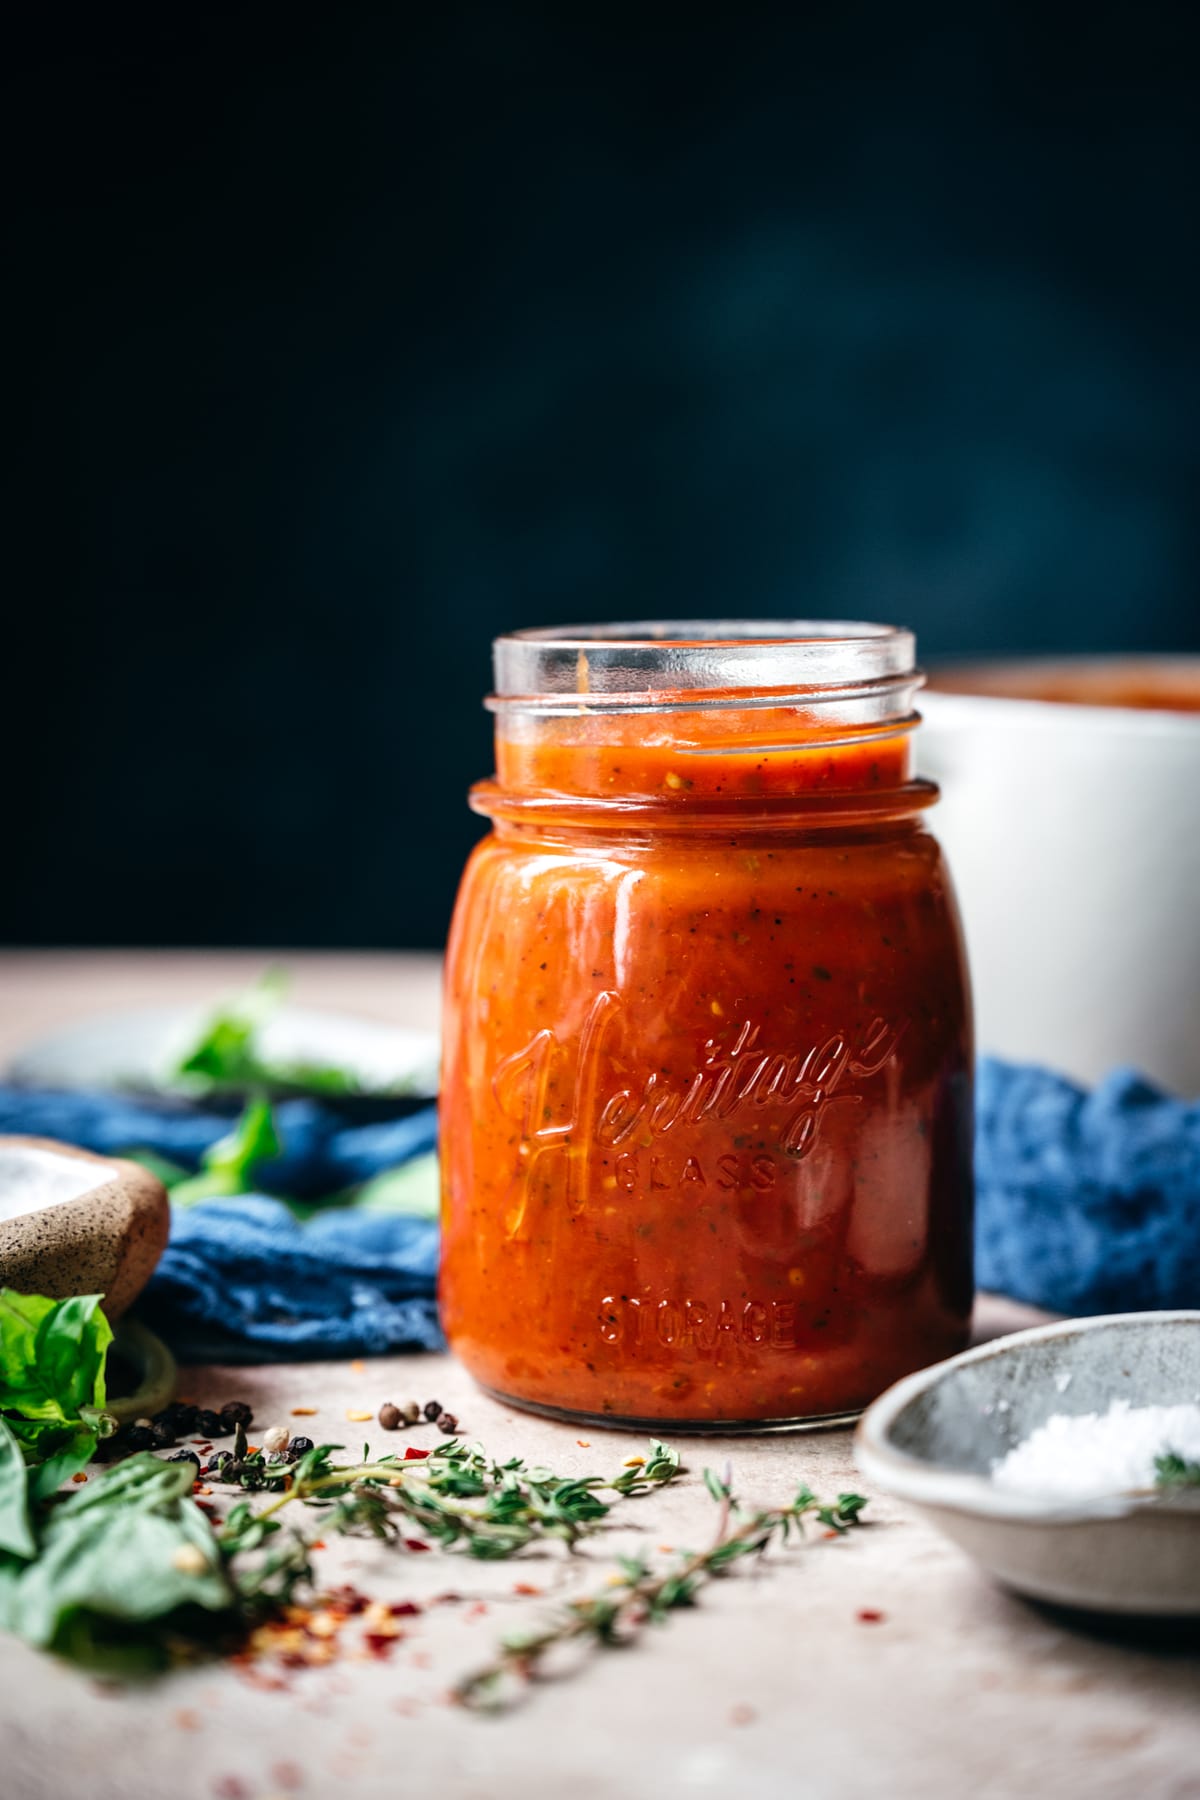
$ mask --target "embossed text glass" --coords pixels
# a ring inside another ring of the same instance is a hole
[[[963,1347],[971,1302],[972,1030],[961,936],[947,870],[922,817],[937,791],[911,774],[913,703],[919,682],[911,633],[860,623],[685,623],[594,626],[512,634],[495,644],[496,776],[473,789],[472,804],[493,822],[464,874],[449,945],[442,1104],[443,1223],[442,1310],[450,1344],[486,1388],[525,1407],[588,1421],[709,1429],[780,1428],[849,1418],[893,1379]]]

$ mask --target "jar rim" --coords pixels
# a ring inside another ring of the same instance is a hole
[[[739,619],[631,621],[525,629],[500,636],[493,643],[495,690],[487,702],[490,710],[652,710],[701,706],[813,704],[838,700],[911,696],[922,679],[915,661],[915,637],[907,628],[864,621]]]

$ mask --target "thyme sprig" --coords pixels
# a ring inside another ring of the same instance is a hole
[[[575,1642],[606,1648],[629,1642],[648,1624],[663,1623],[672,1610],[693,1605],[702,1586],[727,1574],[734,1563],[804,1533],[806,1519],[814,1519],[839,1536],[859,1524],[868,1500],[857,1493],[840,1493],[834,1502],[823,1503],[803,1484],[788,1505],[746,1512],[731,1492],[730,1475],[704,1469],[704,1483],[720,1508],[715,1538],[706,1550],[679,1552],[665,1568],[653,1568],[643,1556],[622,1557],[606,1590],[574,1601],[539,1629],[514,1632],[503,1638],[495,1659],[457,1683],[453,1696],[462,1704],[477,1711],[503,1711],[520,1697],[528,1683],[543,1673],[546,1659],[556,1651]]]
[[[1200,1461],[1189,1461],[1171,1450],[1155,1458],[1156,1486],[1160,1488],[1200,1487]]]
[[[296,1501],[322,1510],[321,1534],[361,1535],[408,1543],[404,1529],[418,1526],[426,1539],[484,1560],[507,1559],[538,1540],[557,1539],[573,1549],[580,1539],[600,1528],[616,1503],[599,1498],[606,1490],[622,1498],[637,1497],[669,1483],[680,1473],[679,1453],[658,1441],[651,1442],[649,1455],[610,1480],[597,1476],[564,1477],[515,1457],[497,1463],[481,1447],[451,1439],[421,1460],[392,1455],[372,1460],[365,1446],[360,1462],[340,1465],[332,1460],[338,1445],[317,1445],[290,1466],[251,1452],[229,1464],[218,1478],[253,1491],[267,1488],[274,1496],[256,1512],[246,1500],[232,1508],[217,1538],[227,1558],[258,1549],[282,1528],[277,1514]],[[309,1577],[305,1554],[295,1547],[265,1559],[267,1572],[253,1592],[286,1601],[296,1584]]]

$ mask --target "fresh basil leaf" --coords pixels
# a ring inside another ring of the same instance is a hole
[[[286,994],[289,979],[282,969],[270,969],[254,984],[209,1017],[198,1040],[179,1058],[174,1071],[177,1075],[201,1077],[214,1086],[254,1085],[262,1073],[255,1053],[255,1041],[262,1026],[275,1013]]]
[[[126,1159],[133,1161],[149,1171],[169,1189],[188,1178],[188,1172],[184,1167],[143,1146],[131,1146],[121,1150],[120,1154]]]
[[[61,1421],[77,1419],[84,1405],[103,1408],[105,1401],[104,1367],[112,1331],[100,1307],[101,1296],[95,1295],[57,1301],[41,1296],[22,1295],[6,1288],[0,1290],[0,1410],[21,1415],[21,1419]]]
[[[52,1497],[64,1482],[85,1469],[96,1453],[97,1434],[92,1428],[70,1430],[62,1429],[54,1446],[46,1445],[41,1459],[28,1469],[29,1497],[32,1504],[36,1505]]]
[[[409,1214],[429,1218],[437,1218],[440,1198],[437,1155],[433,1152],[414,1158],[399,1166],[385,1171],[369,1180],[360,1188],[354,1201],[356,1209],[361,1212],[392,1214]]]
[[[21,1448],[5,1421],[0,1417],[0,1549],[22,1559],[32,1558],[37,1552],[29,1515],[28,1473]]]
[[[41,1296],[26,1296],[5,1288],[0,1290],[0,1408],[17,1411],[27,1416],[54,1416],[54,1409],[46,1414],[46,1397],[37,1376],[36,1357],[36,1334],[41,1321],[56,1303]]]
[[[117,1627],[163,1621],[182,1608],[197,1607],[214,1614],[233,1608],[234,1595],[214,1533],[190,1495],[194,1474],[193,1465],[166,1463],[145,1452],[104,1473],[51,1509],[43,1521],[36,1559],[26,1563],[14,1555],[0,1555],[0,1625],[39,1647],[55,1648],[78,1657],[103,1643],[105,1622]]]
[[[187,1206],[205,1198],[243,1193],[251,1189],[253,1175],[258,1165],[277,1156],[282,1148],[269,1102],[259,1097],[247,1104],[233,1131],[213,1145],[203,1156],[201,1172],[175,1186],[170,1194],[174,1204]]]
[[[49,1392],[57,1397],[66,1417],[78,1416],[84,1406],[103,1407],[105,1403],[105,1361],[113,1333],[100,1307],[101,1296],[91,1295],[63,1300],[45,1315],[38,1328],[35,1349],[39,1374]]]
[[[56,1453],[78,1428],[79,1422],[60,1419],[23,1419],[10,1414],[6,1418],[6,1424],[20,1445],[29,1464],[40,1463]]]

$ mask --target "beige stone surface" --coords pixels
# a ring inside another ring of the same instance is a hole
[[[441,957],[429,952],[344,953],[275,951],[267,949],[238,951],[0,950],[0,1064],[36,1037],[92,1015],[166,1004],[207,1004],[254,981],[268,966],[284,966],[291,975],[290,999],[298,1005],[353,1011],[382,1021],[436,1030],[440,1019]]]
[[[778,1502],[803,1478],[822,1494],[860,1485],[847,1432],[782,1438],[680,1440],[689,1472],[677,1488],[621,1509],[632,1529],[602,1534],[577,1558],[550,1554],[494,1565],[336,1542],[320,1558],[330,1582],[348,1578],[374,1596],[425,1604],[388,1661],[352,1660],[289,1674],[265,1689],[231,1667],[198,1668],[140,1688],[114,1691],[0,1636],[0,1800],[263,1800],[293,1794],[368,1800],[402,1794],[464,1800],[515,1794],[545,1800],[683,1800],[690,1796],[872,1800],[1126,1799],[1200,1800],[1200,1666],[1195,1645],[1116,1642],[1035,1610],[991,1586],[962,1556],[901,1506],[873,1495],[868,1528],[840,1542],[813,1541],[707,1589],[701,1604],[629,1647],[533,1689],[521,1709],[501,1719],[474,1718],[446,1702],[450,1683],[484,1659],[503,1630],[601,1582],[621,1548],[703,1544],[715,1515],[699,1475],[704,1463],[731,1464],[737,1491],[750,1501]],[[122,1006],[213,998],[278,959],[295,971],[295,998],[422,1026],[436,1024],[438,960],[431,956],[43,952],[0,955],[0,1054],[67,1020]],[[345,1418],[384,1401],[437,1396],[493,1453],[519,1453],[567,1472],[614,1472],[641,1441],[626,1434],[574,1429],[513,1412],[481,1395],[450,1359],[422,1357],[349,1364],[187,1372],[185,1389],[203,1403],[250,1398],[261,1427],[280,1420],[331,1440],[393,1449],[399,1440]],[[1016,1327],[1035,1316],[995,1301],[980,1308],[978,1336]],[[516,1581],[544,1588],[543,1596],[515,1596]],[[316,1418],[291,1419],[295,1405],[317,1405]],[[464,1596],[458,1604],[427,1604],[449,1590]]]
[[[623,1648],[532,1689],[520,1709],[500,1719],[470,1716],[446,1702],[452,1680],[481,1663],[506,1627],[539,1616],[568,1594],[601,1585],[618,1550],[703,1544],[716,1512],[699,1478],[703,1465],[731,1463],[736,1489],[750,1501],[777,1502],[803,1478],[822,1494],[863,1485],[853,1467],[849,1432],[783,1438],[679,1440],[689,1472],[677,1488],[623,1507],[630,1528],[597,1536],[577,1558],[556,1551],[490,1567],[439,1552],[423,1556],[355,1541],[320,1554],[330,1580],[349,1579],[374,1597],[427,1604],[387,1661],[353,1659],[285,1674],[267,1690],[227,1666],[200,1668],[116,1693],[11,1641],[0,1638],[0,1789],[7,1800],[213,1800],[223,1792],[257,1800],[292,1792],[367,1800],[403,1793],[471,1800],[516,1793],[640,1800],[693,1796],[979,1797],[1088,1796],[1090,1800],[1200,1796],[1200,1662],[1188,1647],[1131,1646],[1075,1629],[1002,1593],[902,1507],[874,1495],[869,1528],[833,1543],[820,1536],[706,1589],[702,1604]],[[189,1371],[185,1388],[201,1402],[250,1398],[260,1427],[279,1420],[319,1436],[382,1450],[411,1440],[346,1420],[347,1410],[374,1410],[384,1399],[437,1398],[458,1412],[464,1430],[497,1453],[518,1453],[566,1472],[615,1472],[642,1441],[625,1433],[581,1430],[516,1413],[480,1394],[450,1358],[418,1357],[299,1368]],[[292,1419],[292,1405],[318,1406],[316,1418]],[[517,1580],[544,1589],[543,1596],[515,1596]],[[450,1589],[459,1603],[428,1605]],[[437,1442],[427,1426],[410,1441]]]

